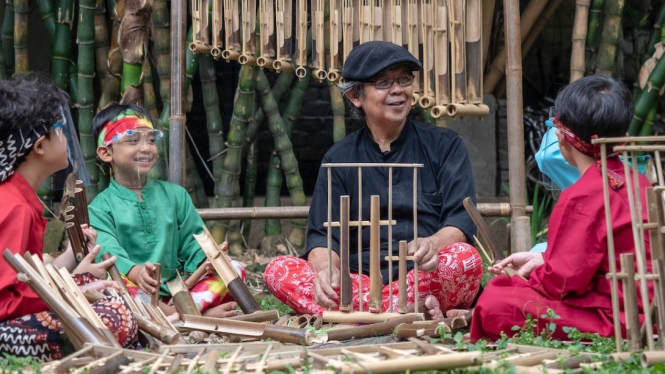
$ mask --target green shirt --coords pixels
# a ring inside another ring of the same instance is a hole
[[[98,232],[97,244],[101,245],[101,251],[96,261],[100,261],[101,254],[107,252],[118,257],[116,265],[121,274],[127,274],[134,265],[143,265],[148,262],[161,264],[161,276],[163,284],[176,276],[176,271],[193,273],[206,256],[192,235],[200,234],[204,223],[198,214],[187,191],[178,185],[162,181],[147,179],[141,193],[143,201],[139,202],[137,194],[112,180],[108,188],[97,195],[89,206],[90,225]],[[169,294],[164,284],[160,293]]]

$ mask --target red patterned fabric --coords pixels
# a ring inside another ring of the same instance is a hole
[[[439,263],[437,271],[429,273],[418,271],[419,285],[419,298],[423,301],[427,295],[434,295],[439,302],[442,311],[457,308],[469,308],[478,291],[483,271],[482,261],[476,249],[465,243],[454,243],[442,249],[439,253]],[[328,309],[317,304],[314,297],[313,284],[316,273],[307,261],[300,258],[285,256],[273,258],[264,271],[264,281],[269,290],[280,300],[289,306],[298,314],[319,314]],[[359,310],[360,291],[358,274],[352,274],[353,300],[353,310]],[[407,305],[413,304],[415,292],[414,285],[414,270],[407,272]],[[363,310],[368,312],[369,300],[369,276],[362,274]],[[389,291],[389,285],[384,285],[382,295],[382,311],[388,311],[391,301]],[[398,287],[397,274],[394,274],[392,303],[394,311],[397,311]]]

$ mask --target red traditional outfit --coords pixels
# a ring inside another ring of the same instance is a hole
[[[497,340],[502,332],[510,336],[512,326],[523,326],[527,314],[538,320],[539,331],[545,330],[547,323],[554,322],[557,326],[553,335],[553,339],[567,339],[567,334],[562,331],[562,327],[573,327],[583,332],[597,333],[603,336],[614,336],[610,282],[606,277],[609,267],[607,244],[607,235],[601,171],[596,166],[590,166],[579,181],[563,191],[550,217],[547,250],[543,255],[544,264],[532,271],[528,281],[516,277],[498,276],[490,281],[474,309],[471,331],[472,342],[482,338]],[[615,246],[615,264],[620,269],[620,254],[635,252],[626,185],[615,188],[609,188],[612,228]],[[625,180],[623,165],[617,156],[607,160],[608,170]],[[646,206],[645,188],[652,186],[644,176],[639,174],[641,206]],[[561,318],[550,321],[540,317],[549,309],[553,310]],[[651,272],[650,249],[647,234],[646,253],[648,271]],[[625,335],[625,316],[622,308],[621,315],[622,330]],[[619,298],[623,301],[623,288],[619,282]],[[638,290],[638,304],[642,313],[642,300]],[[641,218],[647,223],[648,215],[645,209]],[[653,299],[653,288],[649,289],[649,298]]]
[[[60,323],[36,294],[23,282],[17,280],[16,273],[3,258],[0,262],[0,353],[7,353],[19,356],[31,356],[44,360],[58,359],[62,357],[65,344]],[[14,173],[0,185],[0,249],[8,248],[11,252],[21,254],[28,252],[35,254],[42,258],[43,237],[47,221],[41,217],[43,206],[30,185],[19,173]],[[127,346],[135,340],[137,329],[136,323],[120,298],[107,297],[91,306],[106,325],[114,334],[120,343]],[[73,276],[76,283],[81,285],[97,280],[89,274]]]

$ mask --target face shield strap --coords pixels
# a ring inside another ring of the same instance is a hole
[[[36,127],[18,130],[10,134],[6,139],[0,140],[0,182],[6,181],[14,172],[16,165],[16,160],[28,153],[38,139],[49,131],[49,127],[45,124],[41,124]]]
[[[129,132],[133,131],[137,128],[143,127],[153,129],[152,122],[146,118],[123,112],[104,126],[100,132],[97,142],[97,147],[108,146],[112,144],[122,137],[129,134]]]

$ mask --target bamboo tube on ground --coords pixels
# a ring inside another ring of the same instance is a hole
[[[249,314],[261,310],[257,302],[253,297],[242,280],[238,275],[214,241],[208,230],[204,227],[204,232],[201,234],[195,234],[194,237],[201,247],[217,272],[226,285],[229,291],[245,314]]]
[[[237,0],[223,0],[224,22],[225,48],[221,53],[222,58],[228,62],[231,60],[237,60],[240,55],[241,48],[240,33],[240,21],[241,19]]]
[[[393,334],[396,327],[402,324],[415,322],[420,320],[419,315],[413,314],[408,314],[402,316],[391,318],[384,322],[375,323],[362,326],[355,326],[348,328],[343,328],[327,331],[328,341],[342,341],[358,339]]]
[[[380,216],[380,204],[378,195],[371,195],[370,216],[370,300],[369,310],[373,313],[380,313],[382,310],[382,295],[383,281],[380,266],[380,228],[379,224]]]
[[[450,326],[443,322],[435,321],[434,322],[424,323],[405,323],[398,325],[395,329],[395,336],[400,339],[419,338],[424,336],[433,337],[439,337],[446,333],[450,333],[452,331]]]
[[[423,77],[422,94],[417,103],[423,108],[428,108],[435,103],[435,94],[432,88],[432,84],[434,71],[434,42],[433,37],[434,11],[433,0],[423,0],[421,5],[422,35],[422,63],[423,67],[422,71]]]
[[[191,315],[201,315],[201,314],[192,297],[178,273],[178,275],[173,280],[166,282],[166,284],[173,299],[173,303],[177,311],[181,317],[186,314]]]
[[[435,106],[432,107],[430,112],[433,118],[439,118],[446,114],[446,105],[450,103],[450,79],[448,47],[448,8],[444,0],[435,0],[433,8],[434,12],[434,31],[433,35],[434,39],[434,75],[435,97]]]
[[[270,338],[281,342],[302,345],[311,345],[315,336],[314,331],[305,329],[294,328],[282,326],[276,326],[253,322],[233,320],[226,318],[216,318],[187,315],[183,315],[184,323],[183,327],[189,329],[206,331],[243,337],[250,337],[262,339]]]
[[[398,313],[407,313],[407,286],[406,282],[407,272],[407,265],[406,261],[407,253],[407,242],[403,240],[399,242],[399,273],[398,277],[399,281],[398,302]]]
[[[635,271],[634,254],[621,254],[620,257],[622,272],[628,275],[623,281],[622,279],[624,295],[624,309],[626,321],[626,329],[629,345],[629,351],[634,352],[640,350],[642,346],[642,341],[640,331],[639,319],[637,301],[637,292],[634,279],[635,279]]]
[[[340,253],[340,295],[339,310],[343,312],[349,312],[353,310],[352,289],[352,284],[349,260],[350,255],[349,226],[350,204],[350,196],[345,195],[340,197],[340,216],[339,220],[340,224],[340,233],[339,237]]]
[[[531,0],[520,17],[518,8],[513,20],[520,20],[518,25],[514,25],[516,29],[514,33],[521,32],[521,36],[517,40],[517,33],[515,42],[520,43],[524,41],[535,23],[545,7],[551,0]],[[505,72],[507,64],[507,57],[510,56],[507,47],[500,51],[490,66],[483,82],[484,88],[484,93],[488,94],[492,93],[499,83]],[[505,13],[504,17],[508,20],[509,15]],[[519,52],[515,59],[522,55]],[[512,13],[509,17],[513,17]]]
[[[425,356],[395,359],[375,362],[355,363],[343,363],[341,369],[341,373],[368,372],[378,374],[400,372],[408,370],[414,371],[438,369],[439,370],[479,365],[482,361],[482,354],[479,350],[474,352],[468,352],[445,355]]]
[[[642,367],[646,368],[660,364],[665,364],[665,352],[661,351],[645,351],[640,355],[640,360]]]
[[[386,322],[392,319],[405,316],[404,314],[398,313],[391,313],[387,312],[379,313],[356,311],[352,313],[347,313],[336,311],[327,311],[322,312],[322,318],[324,323],[379,323]],[[408,313],[409,316],[415,315],[420,320],[424,322],[425,318],[423,313]]]
[[[584,76],[585,66],[585,45],[587,33],[588,17],[590,4],[590,0],[576,0],[576,8],[572,38],[572,49],[570,71],[570,81],[571,83]]]
[[[295,62],[296,66],[295,73],[301,80],[306,75],[307,71],[306,67],[307,65],[307,34],[308,26],[307,28],[308,19],[307,0],[296,0],[296,43]],[[314,42],[314,28],[312,28],[312,38]]]
[[[273,0],[259,0],[259,23],[261,28],[259,37],[260,41],[259,50],[259,56],[257,60],[257,65],[262,69],[266,67],[272,68],[274,60],[276,40],[275,31],[275,18],[273,4]]]
[[[276,58],[273,63],[273,67],[278,73],[282,71],[287,72],[293,72],[295,68],[291,60],[291,56],[293,53],[293,1],[287,0],[276,0],[275,6],[276,14],[276,34],[277,32]]]

